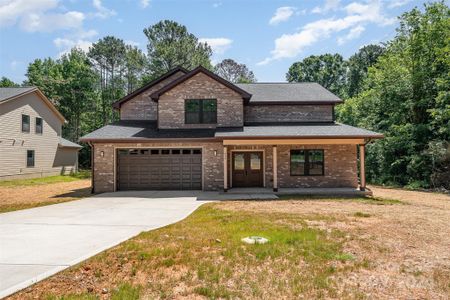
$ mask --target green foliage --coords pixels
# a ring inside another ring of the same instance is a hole
[[[189,70],[201,65],[206,68],[211,69],[210,57],[212,53],[211,47],[205,43],[199,42],[198,38],[193,34],[188,32],[186,27],[174,21],[167,20],[163,20],[142,30],[148,39],[148,46],[147,44],[148,54],[149,70],[148,79],[152,79],[157,77],[178,66],[181,66]]]
[[[401,16],[397,36],[387,44],[385,52],[372,67],[368,67],[368,74],[361,92],[338,107],[339,121],[385,133],[385,138],[369,145],[367,151],[368,179],[376,183],[408,186],[417,188],[440,187],[450,188],[449,152],[450,128],[450,83],[449,79],[450,67],[449,51],[450,43],[450,10],[442,1],[425,5],[425,12],[415,9]]]
[[[350,57],[346,63],[347,67],[346,82],[346,94],[349,98],[355,96],[361,92],[363,88],[364,81],[367,76],[368,68],[374,65],[378,60],[379,56],[384,53],[384,47],[377,45],[368,45],[363,47],[355,54]]]
[[[340,54],[325,54],[316,56],[312,55],[299,62],[294,63],[289,69],[286,78],[288,82],[317,82],[334,93],[340,96],[343,96],[345,80],[345,64],[343,58]]]
[[[19,87],[20,85],[14,82],[6,77],[2,76],[4,77],[1,77],[0,82],[0,87]]]
[[[214,67],[214,72],[218,75],[227,80],[234,83],[252,83],[257,81],[255,75],[248,68],[245,64],[240,64],[232,59],[224,59]]]

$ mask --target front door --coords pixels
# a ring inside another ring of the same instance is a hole
[[[233,187],[263,187],[263,157],[262,152],[233,152],[232,159],[232,183]]]

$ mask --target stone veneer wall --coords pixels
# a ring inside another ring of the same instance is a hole
[[[160,89],[164,86],[176,79],[184,75],[184,72],[176,72],[176,73],[155,85],[142,93],[139,94],[133,98],[122,104],[120,110],[120,116],[121,120],[157,120],[157,107],[158,103],[154,101],[150,98],[150,94],[151,94]]]
[[[333,105],[250,105],[245,107],[245,122],[333,122]]]
[[[114,148],[153,148],[157,147],[164,148],[173,148],[177,147],[184,148],[194,148],[203,147],[202,153],[203,175],[203,190],[219,190],[223,189],[223,145],[219,142],[187,142],[165,143],[160,142],[158,143],[95,143],[94,146],[94,179],[95,193],[108,192],[114,191],[114,175],[115,169]],[[104,151],[104,156],[101,158],[101,151]],[[215,149],[217,152],[217,156],[214,156]]]
[[[167,129],[186,128],[204,128],[227,127],[238,127],[243,126],[243,99],[239,94],[217,81],[202,73],[199,73],[160,96],[158,104],[159,104],[158,112],[159,116],[159,128]],[[217,99],[217,124],[185,124],[185,99]]]

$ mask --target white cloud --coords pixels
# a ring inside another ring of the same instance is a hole
[[[353,2],[345,7],[347,14],[344,18],[333,18],[323,19],[309,23],[302,27],[299,32],[291,34],[284,34],[275,40],[275,48],[271,52],[271,56],[258,63],[258,65],[264,65],[274,60],[295,57],[307,47],[317,42],[321,39],[329,38],[331,34],[354,28],[369,23],[373,23],[381,26],[391,24],[396,20],[387,18],[382,14],[380,1],[372,1],[366,4],[361,4]],[[362,29],[360,28],[352,33],[355,35]]]
[[[205,43],[205,42],[211,47],[214,54],[222,54],[231,47],[231,45],[233,41],[231,39],[225,38],[200,38],[199,41],[203,43]]]
[[[140,43],[132,40],[125,40],[124,42],[125,44],[137,47],[140,46]]]
[[[0,0],[0,27],[13,26],[18,24],[21,29],[28,32],[50,32],[59,30],[63,30],[81,28],[86,15],[78,11],[68,11],[63,13],[50,11],[59,8],[63,8],[60,4],[59,0]]]
[[[340,0],[326,0],[324,5],[323,7],[317,6],[312,9],[312,13],[324,14],[329,12],[330,11],[334,11],[338,9],[340,5]]]
[[[358,25],[350,30],[348,34],[343,37],[339,37],[337,41],[339,46],[347,42],[348,41],[358,38],[365,30],[365,27],[361,25]]]
[[[58,4],[58,0],[37,0],[33,1],[25,0],[4,0],[0,2],[0,26],[3,27],[15,25],[22,17],[32,13],[37,14],[42,13],[48,10],[55,8]]]
[[[293,7],[286,6],[284,7],[278,7],[275,13],[269,21],[270,26],[271,25],[275,25],[281,22],[285,22],[286,21],[295,13],[296,9],[297,8]]]
[[[21,18],[20,22],[20,26],[24,31],[31,32],[51,32],[55,30],[81,28],[85,17],[83,13],[75,11],[71,11],[63,14],[54,13],[56,14],[49,14],[31,13],[26,15]]]
[[[23,64],[23,62],[15,60],[12,60],[10,63],[10,69],[14,71],[16,71],[19,66]]]
[[[213,3],[212,7],[213,5],[213,8],[217,8],[221,6],[222,4],[222,2],[217,2]]]
[[[60,57],[65,54],[69,53],[71,49],[75,47],[87,52],[92,45],[92,42],[91,42],[87,40],[80,39],[76,40],[67,38],[57,38],[53,40],[54,45],[61,50],[58,54],[57,56]]]
[[[142,8],[145,8],[149,6],[150,2],[150,0],[140,0],[140,4]]]
[[[390,0],[389,3],[388,8],[394,8],[403,6],[409,3],[410,2],[412,1],[410,0]]]
[[[102,0],[93,0],[93,5],[95,9],[96,7],[97,12],[93,13],[93,16],[103,19],[116,15],[116,13],[114,10],[104,7],[102,3]]]

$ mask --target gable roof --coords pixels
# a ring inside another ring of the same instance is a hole
[[[244,100],[248,102],[252,95],[246,91],[234,84],[226,80],[201,66],[200,66],[181,77],[173,81],[159,90],[151,94],[150,96],[153,100],[157,102],[160,96],[166,92],[197,74],[201,72],[222,84],[241,95]]]
[[[0,102],[6,101],[10,99],[10,98],[17,97],[23,94],[25,94],[34,90],[35,89],[37,88],[33,87],[7,87],[5,88],[0,88]]]
[[[188,71],[182,67],[181,68],[180,66],[173,69],[161,76],[152,81],[140,88],[127,95],[124,97],[113,103],[113,108],[118,109],[119,109],[124,102],[126,102],[134,97],[139,94],[143,92],[164,80],[177,73],[177,72],[181,72],[185,74],[189,72]]]
[[[14,87],[12,88],[0,88],[0,104],[8,102],[19,98],[30,93],[35,92],[44,102],[55,114],[63,123],[67,122],[63,115],[59,112],[50,100],[36,87]]]
[[[235,84],[253,95],[249,103],[252,104],[333,104],[343,102],[340,98],[319,84],[314,82],[305,82],[301,83],[259,83]]]

